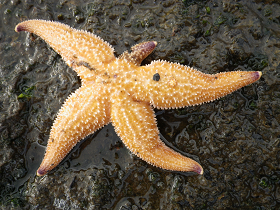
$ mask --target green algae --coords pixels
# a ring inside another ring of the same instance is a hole
[[[23,89],[24,92],[18,95],[18,99],[29,98],[33,97],[32,96],[32,92],[35,88],[35,86],[33,86],[24,88]]]

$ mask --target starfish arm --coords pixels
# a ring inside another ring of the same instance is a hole
[[[36,34],[46,41],[55,51],[59,53],[69,66],[74,68],[82,79],[90,74],[96,74],[96,70],[103,69],[105,65],[115,59],[114,52],[113,48],[106,42],[105,43],[102,39],[95,35],[85,31],[72,28],[64,24],[57,22],[41,20],[30,20],[19,23],[15,28],[15,32],[25,31]]]
[[[147,101],[155,107],[160,108],[177,108],[187,106],[195,105],[215,100],[228,94],[242,87],[250,84],[258,80],[262,74],[261,72],[245,71],[237,71],[220,73],[212,75],[208,74],[205,74],[190,67],[164,61],[157,61],[145,66],[141,66],[138,71],[135,71],[135,78],[137,78],[137,82],[134,82],[134,88],[130,94],[137,100]]]
[[[84,85],[74,93],[66,100],[57,117],[52,127],[45,155],[43,160],[37,172],[38,177],[44,175],[57,166],[70,151],[81,139],[94,132],[98,129],[109,123],[110,119],[110,104],[107,98],[108,94],[102,86],[95,86],[93,89],[92,85]]]
[[[129,53],[126,51],[118,58],[122,59],[126,59],[127,61],[132,63],[137,66],[140,66],[141,62],[154,50],[157,44],[158,43],[154,41],[151,41],[147,42],[143,42],[135,45],[131,48],[132,52],[130,53]]]
[[[133,100],[127,95],[121,92],[111,97],[111,119],[117,133],[128,148],[135,154],[147,162],[153,165],[164,169],[178,171],[193,171],[199,174],[203,174],[203,169],[197,162],[178,153],[168,147],[160,140],[158,128],[157,128],[155,116],[153,111],[149,104],[144,102],[138,102]]]

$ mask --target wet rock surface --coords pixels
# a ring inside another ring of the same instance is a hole
[[[276,209],[280,204],[280,91],[280,5],[275,1],[233,1],[229,0],[215,1],[105,1],[83,1],[79,0],[65,1],[4,1],[0,2],[0,12],[2,17],[0,21],[0,142],[0,206],[4,209],[178,209]],[[63,22],[75,28],[87,30],[101,37],[115,48],[115,54],[119,55],[137,43],[149,40],[157,41],[158,45],[153,54],[146,58],[143,65],[159,59],[191,66],[207,73],[216,73],[225,71],[242,70],[263,71],[263,76],[259,81],[217,101],[203,105],[175,110],[156,110],[158,124],[162,138],[168,146],[200,162],[206,172],[201,176],[190,173],[171,172],[156,168],[139,159],[127,150],[115,133],[113,127],[109,125],[80,142],[58,167],[44,177],[36,177],[36,171],[43,157],[50,129],[57,112],[68,95],[80,86],[80,81],[75,72],[42,40],[34,35],[13,32],[15,25],[22,21],[35,18]]]

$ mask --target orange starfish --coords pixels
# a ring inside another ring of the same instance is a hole
[[[53,49],[59,53],[69,66],[73,68],[82,79],[82,86],[74,93],[69,96],[60,110],[51,130],[46,152],[43,160],[37,172],[38,177],[44,175],[58,165],[62,160],[79,141],[103,126],[111,122],[115,128],[116,132],[128,148],[136,155],[152,165],[168,170],[181,171],[193,171],[203,175],[203,169],[199,163],[176,152],[166,146],[160,139],[154,112],[152,106],[161,109],[185,107],[215,100],[257,80],[261,77],[262,72],[250,72],[240,71],[221,73],[213,75],[205,74],[190,67],[164,61],[155,61],[145,66],[140,66],[141,62],[153,51],[157,44],[153,41],[141,43],[134,46],[131,53],[125,52],[118,58],[115,57],[113,48],[99,37],[85,31],[73,29],[61,23],[41,20],[30,20],[18,24],[15,29],[17,32],[24,31],[34,33],[46,41]]]

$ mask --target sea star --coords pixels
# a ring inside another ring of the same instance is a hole
[[[262,72],[242,71],[226,72],[213,75],[205,74],[190,67],[164,61],[155,61],[145,66],[140,66],[141,62],[153,51],[157,44],[153,41],[145,42],[133,46],[131,53],[126,51],[120,57],[116,58],[112,47],[100,38],[86,31],[74,29],[62,23],[40,20],[29,20],[19,24],[15,27],[16,32],[25,31],[36,34],[46,41],[53,49],[59,53],[69,66],[73,68],[81,78],[82,82],[81,87],[69,96],[60,110],[51,130],[45,155],[43,160],[37,172],[38,177],[44,175],[58,165],[62,160],[79,141],[112,121],[116,132],[128,148],[136,155],[152,165],[168,170],[181,171],[192,171],[203,175],[203,169],[199,163],[174,151],[166,146],[160,139],[154,112],[152,106],[161,109],[185,107],[215,100],[257,80],[261,77]]]

